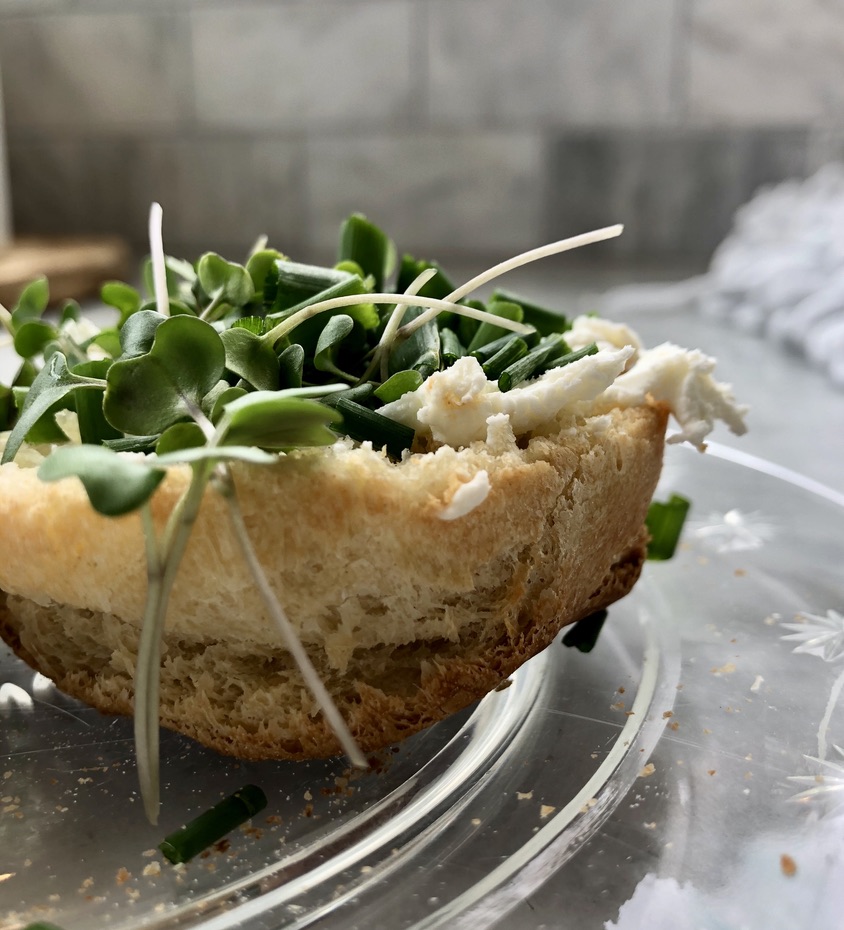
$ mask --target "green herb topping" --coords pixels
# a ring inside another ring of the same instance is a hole
[[[147,594],[135,678],[135,738],[139,779],[147,817],[156,823],[159,809],[159,670],[165,616],[172,588],[204,495],[209,487],[225,498],[230,525],[268,611],[345,753],[356,766],[367,764],[266,579],[246,531],[231,472],[232,463],[271,465],[289,450],[330,444],[343,435],[371,444],[397,461],[412,447],[415,432],[379,413],[380,407],[419,387],[426,378],[471,352],[503,391],[592,350],[570,353],[562,334],[569,328],[565,317],[500,291],[486,304],[469,298],[479,287],[528,262],[621,234],[619,225],[524,252],[456,288],[438,265],[405,255],[399,260],[390,237],[358,213],[343,222],[337,264],[331,269],[296,263],[259,241],[243,265],[207,252],[195,264],[164,255],[161,208],[154,203],[149,221],[150,256],[143,268],[144,293],[123,282],[108,282],[101,289],[101,300],[116,311],[115,325],[98,330],[81,318],[77,304],[65,303],[57,320],[44,316],[50,299],[46,280],[30,283],[11,312],[0,306],[0,324],[6,328],[22,361],[11,386],[0,388],[0,430],[8,431],[1,462],[12,462],[24,443],[58,445],[38,470],[45,482],[77,476],[98,513],[112,517],[138,511],[144,530],[147,566]],[[154,525],[149,501],[170,465],[188,466],[191,480],[160,533]],[[70,443],[55,419],[64,410],[76,415],[82,445]]]
[[[689,500],[677,494],[672,494],[667,502],[654,501],[650,505],[646,520],[646,525],[651,538],[648,544],[647,558],[654,560],[667,560],[672,558],[678,544],[685,520],[691,505]]]
[[[267,799],[263,791],[257,786],[247,785],[194,819],[184,826],[166,836],[159,847],[164,856],[174,864],[186,862],[220,840],[230,832],[245,823],[267,806]]]

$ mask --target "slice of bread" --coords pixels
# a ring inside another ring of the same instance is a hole
[[[380,453],[350,444],[292,453],[271,467],[238,467],[233,470],[246,523],[270,582],[360,746],[368,752],[390,744],[481,698],[552,641],[561,628],[625,596],[638,578],[646,550],[645,516],[660,472],[668,412],[660,406],[644,405],[584,418],[501,451],[480,442],[459,451],[447,446],[392,462]],[[103,518],[92,511],[79,481],[43,484],[32,467],[0,466],[0,629],[17,654],[67,692],[106,712],[132,713],[134,664],[147,584],[143,542],[139,517]],[[169,608],[161,666],[161,723],[222,752],[248,758],[306,758],[336,754],[338,745],[268,618],[234,540],[223,503],[209,490],[178,577]],[[444,520],[454,493],[482,470],[488,474],[489,494],[468,513]],[[172,469],[153,499],[154,517],[161,526],[187,482],[188,470]]]

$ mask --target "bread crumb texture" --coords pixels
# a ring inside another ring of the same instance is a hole
[[[393,463],[378,451],[346,444],[283,456],[275,467],[235,467],[237,493],[249,532],[268,577],[316,667],[365,751],[388,745],[469,704],[500,684],[521,664],[549,644],[561,628],[627,594],[639,575],[647,541],[644,519],[661,467],[667,412],[648,405],[606,412],[494,452],[481,441],[459,450],[446,446]],[[66,691],[107,712],[131,713],[137,644],[146,591],[146,566],[138,515],[109,520],[93,512],[78,480],[44,485],[33,470],[9,464],[0,468],[0,631],[16,653]],[[333,754],[340,750],[262,606],[231,531],[223,503],[209,491],[179,573],[168,611],[161,671],[161,722],[225,753],[248,758],[303,758]],[[483,470],[490,490],[482,502],[457,520],[439,518],[457,490]],[[189,479],[188,469],[172,469],[153,499],[154,520],[160,529]]]

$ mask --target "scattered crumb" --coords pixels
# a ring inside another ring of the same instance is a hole
[[[479,818],[473,818],[470,823],[474,826],[479,826],[482,824],[482,820]]]
[[[309,818],[313,816],[314,809],[313,804],[309,803],[305,807],[303,812],[305,817]]]
[[[732,662],[728,662],[723,665],[724,666],[712,668],[711,673],[717,676],[725,675],[734,673],[736,670],[736,665]]]
[[[624,701],[620,701],[611,705],[609,709],[618,710],[624,710],[625,706]]]
[[[624,694],[626,690],[624,686],[619,686],[617,690],[617,693],[622,694]]]
[[[648,777],[653,774],[656,770],[654,763],[647,763],[641,770],[638,777],[644,778]]]
[[[787,877],[794,877],[797,872],[797,866],[795,861],[789,854],[782,854],[780,857],[780,867],[783,874]]]
[[[703,732],[704,735],[710,735],[712,734],[712,730],[707,728],[704,728],[702,732]]]
[[[747,570],[738,568],[734,570],[734,576],[737,577],[745,577],[747,573]]]
[[[590,756],[590,758],[594,760],[595,759],[599,758],[599,754],[597,753],[591,753]]]
[[[684,686],[682,683],[680,683],[676,686],[676,690],[681,691],[679,690],[683,690]]]
[[[556,810],[556,806],[546,805],[541,805],[540,810],[540,815],[541,819],[545,819],[549,816]]]
[[[4,873],[0,874],[0,882],[3,882],[14,877],[18,873],[14,872]]]
[[[668,719],[674,716],[674,712],[670,710],[666,710],[668,711],[664,711],[662,715],[663,719]]]
[[[635,715],[635,712],[631,710],[632,711],[625,711],[625,716],[630,717]]]
[[[501,682],[495,689],[496,693],[505,690],[510,687],[512,683],[512,679],[508,678]]]
[[[313,800],[313,796],[310,790],[306,790],[303,796],[306,801],[311,801]]]
[[[151,858],[157,854],[157,850],[153,848],[144,851],[141,855],[146,858]]]
[[[767,625],[776,625],[781,619],[781,615],[777,613],[774,613],[769,615],[764,618],[764,623]]]
[[[361,874],[367,874],[372,872],[373,868],[372,867],[368,865],[363,865],[365,866],[361,866],[360,870]]]
[[[137,901],[140,897],[140,890],[133,888],[126,888],[125,891],[130,900]]]
[[[655,830],[657,825],[656,826],[656,822],[647,822],[642,824],[645,829],[651,830]]]
[[[147,864],[144,868],[142,874],[147,877],[160,875],[161,871],[161,866],[158,861],[154,861]]]
[[[749,753],[744,757],[745,759],[745,761],[752,761],[752,757],[753,758],[751,753]]]
[[[591,797],[581,808],[579,813],[586,813],[597,804],[597,798]]]
[[[678,721],[672,721],[669,725],[668,723],[669,728],[674,731],[678,730],[680,725]]]
[[[754,777],[752,772],[751,771],[747,771],[744,775],[744,779],[746,780],[750,780]]]
[[[48,901],[51,903],[58,903],[61,899],[61,895],[56,893],[48,895]]]
[[[89,777],[81,777],[77,779],[79,785],[89,784],[93,783],[93,778]]]
[[[12,777],[13,772],[9,770],[8,770],[3,773],[3,780],[7,780]]]
[[[125,867],[121,867],[117,870],[116,877],[116,882],[121,885],[132,879],[132,875]]]
[[[283,822],[281,816],[274,814],[268,816],[265,820],[266,823],[272,825],[278,825]]]
[[[757,674],[753,683],[750,688],[750,692],[758,692],[764,680],[763,676]]]
[[[529,800],[533,798],[533,790],[528,792],[516,792],[517,800]]]
[[[708,775],[713,776],[716,774],[716,769],[711,769],[707,771]]]

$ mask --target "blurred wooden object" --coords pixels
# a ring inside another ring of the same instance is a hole
[[[0,303],[11,309],[22,289],[28,282],[45,274],[49,281],[51,302],[94,295],[105,280],[125,278],[128,270],[130,254],[127,244],[118,238],[90,238],[75,237],[57,239],[19,238],[4,247],[0,245]]]

